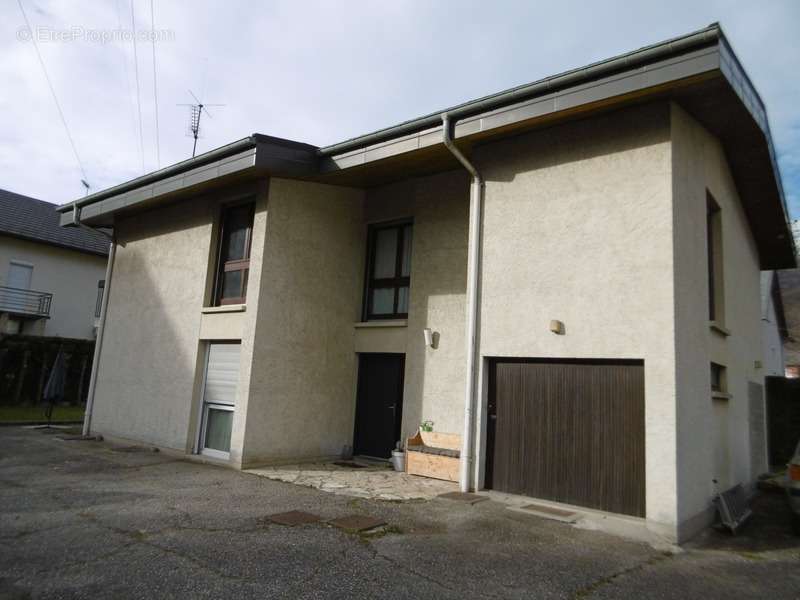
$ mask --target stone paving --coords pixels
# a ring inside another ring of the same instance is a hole
[[[270,479],[310,487],[335,494],[363,498],[395,501],[421,499],[430,499],[445,493],[458,491],[458,487],[455,483],[395,472],[387,465],[380,463],[357,462],[363,468],[353,468],[326,462],[263,467],[244,471]]]

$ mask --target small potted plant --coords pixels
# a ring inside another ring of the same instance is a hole
[[[402,446],[402,442],[398,441],[396,444],[396,447],[392,452],[391,460],[390,461],[393,467],[396,472],[405,472],[405,454]]]

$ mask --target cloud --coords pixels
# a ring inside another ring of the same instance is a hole
[[[795,106],[800,95],[800,78],[794,77],[800,54],[795,28],[800,21],[800,3],[675,0],[671,2],[494,2],[490,5],[474,0],[366,2],[357,0],[255,3],[238,0],[224,2],[178,0],[155,3],[155,27],[172,33],[156,43],[161,166],[189,157],[192,141],[186,134],[188,117],[189,88],[208,102],[225,104],[203,122],[200,152],[258,132],[324,145],[684,33],[719,20],[768,107],[786,190],[794,213],[800,217],[800,123]],[[156,167],[152,45],[144,40],[136,44],[144,145],[140,151],[133,46],[129,40],[100,43],[85,36],[72,40],[39,44],[92,187],[98,190],[137,176]],[[23,20],[14,1],[0,7],[0,77],[7,93],[0,95],[0,186],[58,203],[83,195],[78,168],[31,45],[16,39]],[[58,30],[108,31],[131,28],[131,0],[88,1],[22,0],[33,26]],[[150,28],[149,1],[133,0],[137,30]]]

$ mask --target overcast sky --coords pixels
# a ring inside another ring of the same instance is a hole
[[[789,203],[794,217],[800,216],[800,0],[743,1],[725,0],[591,1],[579,2],[436,0],[335,1],[155,0],[155,54],[161,167],[190,157],[192,144],[187,129],[190,89],[205,102],[225,105],[210,109],[213,119],[203,121],[198,153],[258,132],[321,145],[333,143],[439,109],[682,34],[719,21],[767,106]],[[153,75],[153,44],[147,39],[134,43],[114,30],[132,31],[132,1],[137,31],[151,30],[150,0],[20,0],[29,20],[86,175],[93,192],[133,178],[158,166]],[[60,204],[84,195],[81,171],[25,26],[18,0],[3,0],[0,11],[0,187]],[[137,54],[143,145],[140,141],[134,50]]]

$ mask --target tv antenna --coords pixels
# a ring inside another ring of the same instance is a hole
[[[200,122],[203,114],[207,115],[209,118],[213,118],[207,107],[211,106],[216,107],[222,107],[226,105],[222,104],[213,104],[203,103],[191,90],[187,90],[196,103],[190,104],[178,104],[178,106],[188,106],[190,109],[190,115],[187,136],[192,136],[194,139],[192,155],[194,159],[196,152],[196,148],[200,130]]]

